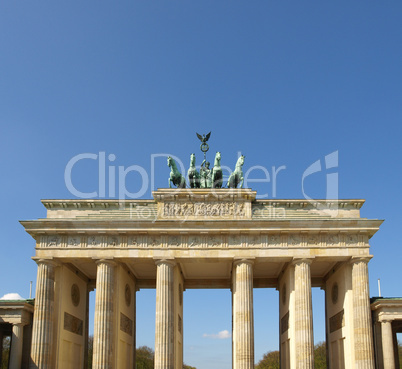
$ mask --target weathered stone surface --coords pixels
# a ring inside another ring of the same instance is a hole
[[[374,361],[373,338],[371,320],[371,314],[369,296],[368,273],[368,267],[367,265],[370,258],[364,258],[356,257],[352,259],[352,281],[353,285],[354,323],[355,351],[355,363],[357,369],[374,369]]]
[[[295,325],[296,369],[314,369],[314,350],[313,327],[312,305],[311,284],[311,277],[310,266],[313,260],[307,259],[297,259],[293,262],[295,270],[294,272],[295,286]]]
[[[174,330],[173,285],[173,272],[174,262],[166,260],[160,260],[156,262],[157,267],[156,286],[156,314],[155,327],[156,331],[155,336],[155,358],[154,363],[155,369],[174,369]]]
[[[323,286],[340,265],[347,265],[337,277],[337,281],[353,279],[352,293],[347,294],[344,286],[332,304],[327,323],[329,332],[337,342],[342,339],[341,333],[346,335],[348,360],[355,360],[357,367],[371,369],[370,348],[368,324],[368,293],[364,266],[347,263],[353,258],[366,258],[370,256],[368,239],[379,229],[381,221],[360,218],[360,209],[364,200],[256,200],[256,193],[248,189],[215,189],[161,189],[153,193],[154,200],[43,200],[48,212],[46,219],[22,222],[27,231],[36,239],[36,259],[57,259],[64,268],[71,268],[75,281],[69,273],[55,274],[53,269],[39,265],[37,296],[40,312],[34,322],[34,334],[39,334],[38,339],[33,339],[33,358],[43,364],[37,368],[51,368],[56,351],[52,339],[60,346],[65,339],[77,353],[77,363],[67,365],[81,366],[82,341],[75,340],[80,335],[61,329],[66,336],[51,338],[65,311],[82,320],[85,334],[85,300],[83,291],[80,302],[75,289],[74,300],[69,292],[73,283],[77,283],[81,292],[96,281],[96,308],[95,315],[94,368],[123,367],[123,357],[131,357],[135,346],[134,327],[130,336],[130,326],[135,327],[135,317],[127,307],[131,304],[126,284],[130,282],[132,297],[135,302],[135,288],[157,288],[155,368],[177,369],[182,364],[182,304],[177,291],[181,283],[182,291],[188,288],[233,288],[233,343],[235,368],[252,368],[254,363],[252,287],[275,287],[287,285],[287,290],[281,303],[281,344],[283,367],[285,358],[294,368],[313,369],[312,349],[313,345],[311,299],[311,286]],[[57,294],[58,311],[53,311],[54,297],[49,286],[63,282],[69,293],[63,299]],[[341,326],[341,319],[334,316],[343,308],[345,312],[345,326]],[[127,278],[116,277],[114,268],[123,273]],[[116,289],[120,291],[116,303],[113,299]],[[180,309],[172,308],[175,300]],[[252,264],[238,260],[253,260]],[[56,362],[67,363],[67,358]],[[130,319],[121,318],[120,312]]]
[[[115,279],[115,262],[108,260],[102,259],[97,262],[96,294],[95,309],[94,338],[93,347],[93,369],[110,369],[114,368],[114,355],[115,351],[113,341],[115,328],[113,319],[114,315],[114,305],[113,294]]]
[[[232,294],[233,292],[233,369],[250,369],[254,368],[254,325],[253,302],[253,260],[242,259],[234,261],[233,274],[234,272]]]
[[[37,261],[38,266],[37,285],[36,290],[35,307],[31,348],[31,357],[32,361],[30,365],[31,369],[50,369],[54,367],[54,355],[55,349],[53,336],[54,318],[54,294],[55,272],[55,264],[51,261],[41,259]]]

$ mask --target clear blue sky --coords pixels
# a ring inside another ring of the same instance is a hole
[[[383,296],[402,296],[400,269],[402,250],[401,240],[402,72],[402,1],[344,1],[134,1],[7,1],[0,2],[0,106],[1,236],[0,296],[11,291],[28,298],[30,280],[36,281],[36,265],[30,258],[34,253],[34,242],[17,221],[45,217],[45,211],[39,200],[43,198],[74,198],[64,183],[64,169],[71,158],[81,153],[115,154],[115,166],[141,165],[151,177],[151,154],[173,153],[188,165],[190,152],[200,152],[195,132],[212,132],[210,153],[221,150],[223,163],[233,168],[239,151],[246,155],[244,171],[256,164],[267,168],[287,166],[278,176],[276,198],[302,198],[301,176],[309,165],[338,150],[339,197],[344,198],[365,198],[362,217],[386,219],[380,230],[371,240],[373,259],[370,263],[370,293],[377,296],[377,279],[381,278]],[[185,361],[199,369],[231,369],[230,339],[215,339],[202,336],[230,329],[230,291],[185,291]],[[256,290],[255,294],[256,316],[256,361],[267,351],[278,348],[278,296],[276,290]],[[139,291],[138,296],[138,345],[153,345],[153,315],[154,291]],[[97,162],[88,160],[74,168],[73,181],[81,191],[97,191]],[[314,291],[316,341],[324,340],[323,291]],[[325,172],[310,177],[305,191],[312,197],[325,197]],[[165,159],[157,159],[156,164],[155,187],[166,187],[168,172]],[[131,172],[125,180],[131,193],[141,190],[141,176]],[[254,183],[251,187],[273,198],[272,183]],[[149,185],[142,198],[151,198]]]

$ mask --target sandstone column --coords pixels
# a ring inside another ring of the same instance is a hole
[[[12,338],[11,342],[12,342],[10,354],[10,358],[9,369],[20,369],[21,367],[22,356],[23,340],[23,332],[24,326],[21,324],[14,324],[12,328]]]
[[[295,269],[294,271],[295,285],[295,309],[294,313],[295,321],[295,339],[296,361],[296,369],[314,369],[314,350],[313,327],[312,302],[311,283],[311,277],[310,266],[313,260],[309,259],[297,259],[293,261]]]
[[[41,259],[37,261],[38,266],[37,279],[35,302],[35,308],[33,324],[31,350],[31,359],[30,368],[35,369],[51,369],[54,367],[53,362],[53,354],[55,342],[53,338],[54,320],[54,299],[55,263],[49,260]]]
[[[382,341],[382,346],[384,365],[384,369],[395,369],[395,364],[394,347],[392,327],[391,321],[387,320],[381,321]]]
[[[156,262],[157,267],[156,286],[156,305],[155,336],[155,352],[154,369],[174,369],[174,318],[173,313],[174,309],[173,302],[174,304],[173,293],[174,271],[175,262],[167,260],[160,260]]]
[[[352,277],[353,299],[353,308],[354,312],[353,317],[354,326],[355,354],[355,364],[356,369],[374,369],[374,361],[373,338],[371,322],[371,314],[369,297],[368,266],[369,257],[363,258],[357,257],[352,259]]]
[[[114,328],[113,323],[114,313],[114,303],[113,298],[115,274],[115,263],[111,260],[102,259],[97,262],[96,296],[95,305],[94,337],[93,346],[93,369],[112,369],[114,366]]]
[[[234,262],[233,294],[233,352],[233,369],[254,369],[254,331],[253,308],[253,260],[242,259]]]

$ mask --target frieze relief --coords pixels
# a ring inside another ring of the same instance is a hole
[[[80,247],[80,237],[76,237],[72,236],[74,237],[69,237],[68,240],[68,247]]]
[[[201,241],[199,237],[197,236],[190,236],[188,242],[188,247],[197,247],[201,246]]]
[[[202,202],[197,202],[193,203],[189,202],[167,202],[163,204],[163,217],[167,218],[172,217],[182,218],[193,217],[233,218],[238,217],[242,218],[246,216],[246,207],[244,203],[230,202],[210,202],[206,203]]]
[[[119,241],[117,237],[109,237],[108,242],[108,246],[111,247],[115,247],[119,246]]]
[[[320,246],[321,242],[320,237],[320,235],[316,234],[312,234],[307,237],[307,243],[309,246],[313,246],[315,247]]]
[[[346,244],[357,244],[358,242],[358,236],[355,234],[348,234],[345,236],[346,240]]]
[[[147,247],[154,248],[161,247],[161,237],[155,236],[148,236],[147,245]]]
[[[280,236],[281,235],[275,234],[268,236],[268,246],[280,246],[281,241]]]
[[[179,236],[170,236],[168,239],[168,247],[180,247],[181,245],[181,241]]]
[[[50,247],[60,247],[61,243],[61,241],[59,237],[57,236],[50,236],[49,238],[48,236],[48,241],[47,246]]]
[[[335,235],[329,235],[327,239],[327,245],[333,246],[338,244],[339,242],[339,236],[334,234]]]
[[[300,245],[301,243],[301,239],[300,235],[296,234],[290,234],[288,240],[288,246],[293,246]]]
[[[213,236],[208,238],[208,247],[214,248],[221,247],[222,245],[222,238],[217,236]]]
[[[257,248],[261,247],[261,238],[260,236],[252,235],[248,237],[248,239],[247,246],[255,248]]]
[[[237,248],[241,247],[241,239],[240,235],[231,235],[233,236],[229,236],[229,247]]]
[[[137,235],[129,238],[129,242],[128,243],[129,247],[136,248],[140,248],[144,247],[144,242],[143,244],[142,237]]]
[[[37,246],[43,248],[132,248],[136,249],[143,248],[216,248],[269,248],[286,247],[290,248],[309,247],[368,247],[368,236],[364,234],[321,233],[317,234],[301,233],[284,233],[266,234],[232,234],[228,233],[212,234],[175,234],[171,235],[167,234],[137,234],[129,236],[102,236],[98,235],[78,236],[69,236],[57,235],[41,236]]]

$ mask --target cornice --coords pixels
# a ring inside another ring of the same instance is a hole
[[[222,189],[214,195],[209,191],[201,189],[186,189],[186,191],[174,191],[167,189],[164,189],[153,192],[155,199],[125,199],[121,200],[117,199],[42,199],[41,202],[45,208],[50,209],[114,209],[129,208],[135,205],[142,205],[155,204],[160,201],[184,200],[201,201],[205,201],[208,199],[212,199],[220,201],[238,199],[250,200],[254,205],[267,205],[275,207],[284,207],[298,209],[302,208],[323,206],[327,208],[351,208],[360,209],[366,201],[363,199],[340,199],[334,200],[320,199],[316,199],[308,201],[305,199],[273,199],[255,200],[256,192],[237,189],[237,191]]]
[[[268,205],[275,207],[299,208],[314,207],[316,208],[320,206],[323,206],[327,208],[351,208],[360,209],[363,205],[365,203],[365,199],[316,199],[307,201],[306,199],[268,199],[264,200],[255,200],[254,202],[255,204]]]
[[[194,220],[187,221],[163,220],[153,221],[145,220],[97,219],[99,220],[65,219],[45,219],[20,221],[28,233],[33,232],[44,232],[48,231],[59,232],[71,232],[103,231],[108,232],[115,231],[117,232],[154,230],[158,229],[165,231],[171,230],[180,231],[198,231],[202,230],[204,232],[217,230],[226,231],[240,230],[264,232],[269,231],[287,232],[296,231],[309,231],[313,232],[334,231],[344,232],[355,231],[377,231],[384,220],[354,218],[350,219],[340,218],[330,218],[328,219],[303,219],[291,220],[287,219],[253,220],[215,220],[211,219],[198,221]]]
[[[114,209],[129,208],[136,204],[140,205],[157,204],[154,200],[131,200],[123,199],[125,200],[114,199],[89,199],[87,200],[83,199],[42,199],[41,202],[46,209],[52,209],[50,210],[59,209]]]

